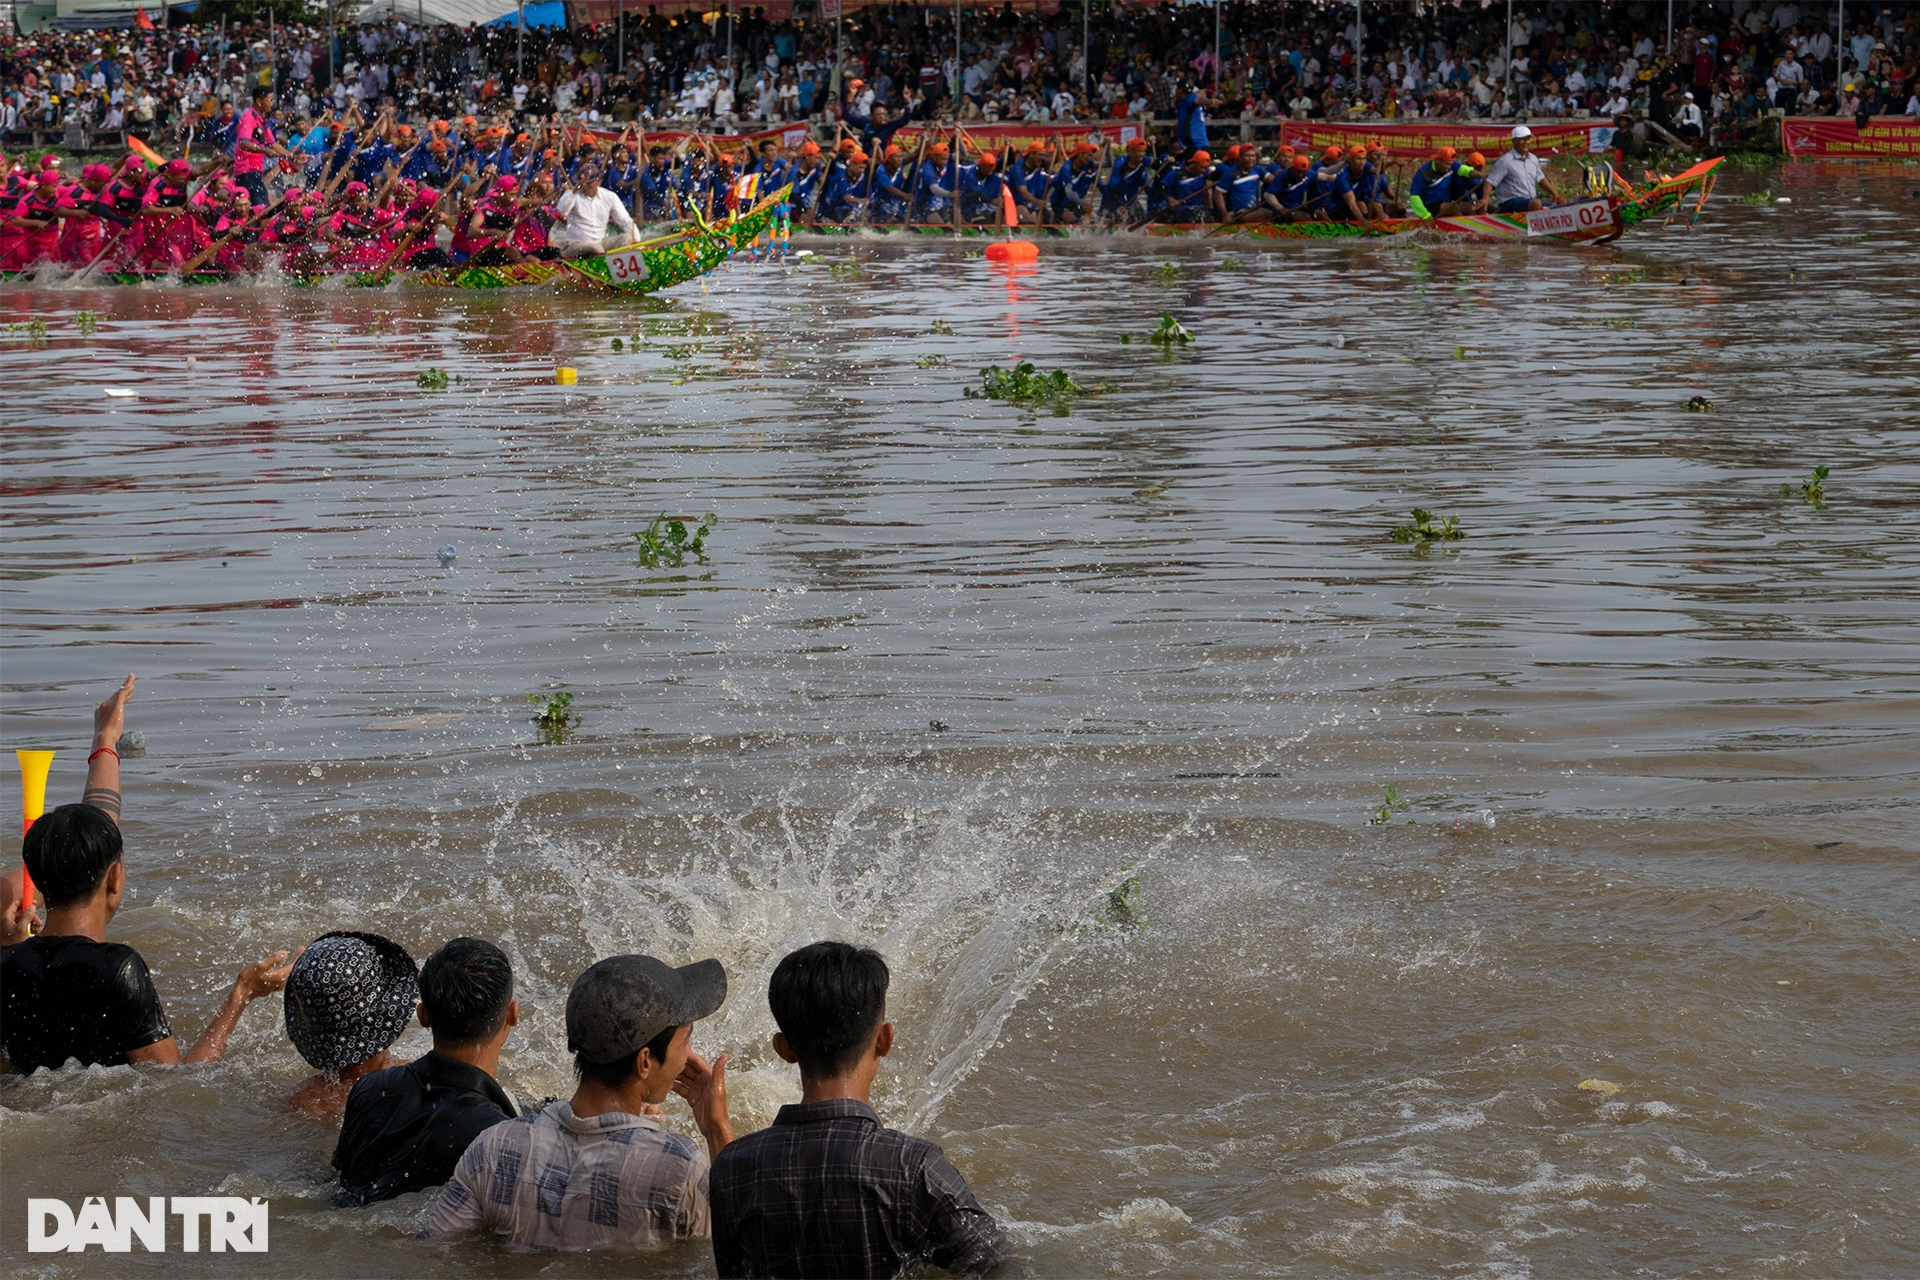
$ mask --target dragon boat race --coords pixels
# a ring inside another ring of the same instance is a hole
[[[0,212],[4,489],[0,734],[21,784],[23,831],[0,880],[0,1261],[20,1276],[1898,1276],[1920,1272],[1920,810],[1920,186],[1919,3],[1426,3],[936,7],[428,3],[257,11],[241,0],[73,11],[15,2],[0,53],[7,190]]]

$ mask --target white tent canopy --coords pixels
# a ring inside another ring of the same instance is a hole
[[[411,24],[448,25],[465,26],[483,24],[516,12],[517,4],[512,0],[368,0],[359,11],[359,21],[371,23],[385,21],[392,17]]]

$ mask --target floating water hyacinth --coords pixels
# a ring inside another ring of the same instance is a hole
[[[1395,542],[1412,543],[1422,547],[1434,542],[1457,540],[1466,536],[1455,517],[1450,516],[1440,519],[1428,510],[1417,508],[1412,510],[1412,523],[1395,528],[1390,535]]]
[[[1085,389],[1063,370],[1054,370],[1043,374],[1030,362],[1023,361],[1011,368],[991,366],[979,370],[984,386],[978,389],[966,388],[964,394],[969,398],[988,398],[1028,403],[1065,400],[1084,393]]]
[[[1830,474],[1829,467],[1823,464],[1815,467],[1804,482],[1797,489],[1802,500],[1810,505],[1818,506],[1824,501],[1826,481]],[[1783,483],[1780,487],[1780,496],[1785,497],[1791,496],[1796,490],[1790,483]]]
[[[690,527],[686,520],[660,514],[646,529],[634,535],[639,545],[639,556],[642,564],[649,567],[680,567],[688,554],[704,560],[705,539],[718,522],[716,513],[709,512],[697,525]]]
[[[1162,346],[1184,345],[1194,342],[1193,334],[1173,318],[1170,313],[1162,313],[1158,326],[1148,338],[1151,343]]]

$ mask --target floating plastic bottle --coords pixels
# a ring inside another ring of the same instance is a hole
[[[1456,834],[1477,830],[1492,830],[1496,824],[1495,816],[1491,810],[1468,811],[1457,815],[1451,820],[1451,830]]]

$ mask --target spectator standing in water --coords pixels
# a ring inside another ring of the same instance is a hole
[[[692,1141],[652,1119],[670,1091],[686,1098],[712,1155],[733,1141],[724,1085],[724,1054],[710,1065],[689,1047],[692,1024],[717,1010],[726,997],[726,974],[717,959],[675,968],[651,957],[625,954],[598,962],[575,982],[566,1003],[566,1027],[579,1084],[571,1099],[488,1129],[467,1149],[421,1234],[429,1238],[481,1227],[523,1248],[578,1250],[612,1245],[651,1246],[709,1235],[708,1160]]]
[[[105,941],[105,929],[122,904],[127,884],[119,819],[121,807],[118,743],[135,681],[131,674],[122,687],[96,709],[94,737],[82,803],[61,806],[37,819],[24,840],[24,863],[48,909],[41,933],[0,952],[0,1034],[15,1070],[29,1072],[75,1060],[87,1065],[205,1063],[219,1060],[247,1003],[281,989],[287,978],[285,950],[243,968],[219,1011],[200,1038],[182,1054],[144,961],[132,947]]]
[[[329,1124],[339,1122],[351,1089],[360,1078],[393,1066],[389,1050],[412,1021],[420,998],[416,963],[401,946],[376,934],[336,931],[324,935],[307,946],[291,969],[285,989],[284,1012],[286,1033],[300,1055],[319,1072],[298,1086],[291,1100],[296,1107]]]
[[[357,1205],[448,1182],[469,1145],[486,1130],[517,1115],[517,1108],[496,1080],[501,1049],[519,1018],[510,962],[497,945],[463,936],[450,941],[427,959],[419,974],[419,1021],[433,1033],[433,1049],[414,1062],[378,1071],[359,1080],[346,1100],[344,1125],[332,1160],[341,1177],[335,1204]],[[390,989],[400,986],[397,976],[389,979]],[[398,1007],[398,992],[388,998]]]
[[[1006,1256],[1000,1230],[935,1143],[883,1127],[868,1101],[872,1083],[894,1040],[894,1027],[884,1016],[890,973],[879,953],[838,942],[820,942],[785,956],[769,981],[769,1004],[780,1031],[772,1038],[776,1054],[800,1067],[803,1101],[782,1107],[770,1127],[735,1141],[715,1157],[711,1180],[715,1261],[721,1277],[892,1277],[926,1262],[965,1276],[996,1271]]]

